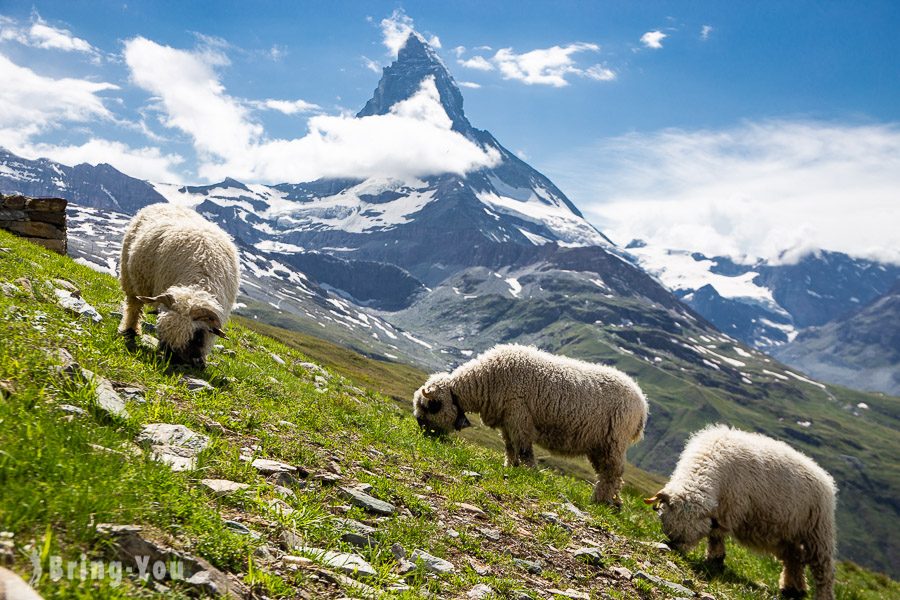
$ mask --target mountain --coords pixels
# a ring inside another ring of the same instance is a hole
[[[91,165],[81,164],[71,167],[43,158],[36,160],[28,160],[15,155],[0,147],[0,187],[7,193],[17,193],[27,196],[46,196],[63,197],[73,202],[102,209],[132,214],[144,206],[165,200],[148,182],[127,176],[108,164]]]
[[[872,532],[886,530],[900,519],[900,456],[894,443],[900,424],[894,400],[821,384],[740,342],[733,333],[724,334],[637,264],[632,251],[614,247],[547,178],[506,150],[489,132],[474,128],[465,117],[461,94],[443,63],[419,37],[411,36],[360,115],[382,114],[426,88],[434,91],[454,130],[498,157],[493,165],[463,174],[448,173],[407,180],[385,178],[331,179],[273,185],[248,184],[231,179],[205,186],[146,184],[160,200],[191,206],[232,233],[239,247],[243,272],[239,314],[331,340],[379,360],[408,363],[430,371],[448,369],[498,342],[525,342],[567,355],[615,365],[634,376],[648,395],[652,415],[645,440],[630,452],[631,461],[658,474],[669,474],[688,435],[709,422],[726,422],[787,440],[814,457],[838,479],[842,492],[839,517],[842,555],[884,570],[900,573],[900,541],[889,535],[873,539]],[[97,268],[114,271],[123,226],[146,197],[130,198],[111,194],[70,196],[70,253]],[[45,181],[71,173],[48,161],[41,166]],[[747,273],[733,279],[760,288]],[[58,186],[43,188],[63,195],[70,193]]]
[[[853,312],[888,291],[900,278],[900,266],[852,257],[840,252],[818,251],[809,253],[793,261],[776,261],[754,260],[745,264],[723,256],[708,257],[700,253],[659,248],[642,241],[634,241],[626,248],[638,264],[657,277],[688,304],[723,331],[761,350],[772,351],[793,341],[805,328],[819,326]]]
[[[900,280],[891,290],[855,311],[820,326],[806,329],[792,342],[776,349],[774,355],[780,360],[796,366],[818,379],[860,389],[883,392],[900,397]]]

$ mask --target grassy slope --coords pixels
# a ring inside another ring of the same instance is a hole
[[[376,546],[359,551],[379,572],[367,582],[381,590],[398,581],[390,545],[398,542],[408,550],[423,548],[456,564],[456,574],[439,578],[417,572],[407,580],[412,589],[395,595],[412,598],[427,590],[444,597],[459,595],[483,581],[502,593],[571,587],[615,598],[665,598],[669,594],[643,582],[616,580],[607,568],[616,565],[643,570],[724,598],[759,598],[777,585],[778,563],[732,546],[725,576],[708,581],[699,565],[700,550],[685,557],[643,546],[640,541],[661,538],[656,519],[635,494],[625,493],[625,506],[619,513],[587,504],[591,488],[584,481],[547,470],[504,469],[500,453],[460,439],[434,440],[421,437],[413,420],[395,402],[372,391],[364,392],[339,375],[330,376],[323,392],[316,389],[311,372],[299,365],[308,356],[238,324],[229,325],[225,352],[216,352],[204,376],[216,389],[193,394],[150,350],[127,351],[109,314],[121,299],[114,280],[0,232],[0,281],[28,277],[37,296],[0,294],[0,384],[4,390],[0,409],[0,530],[12,532],[18,550],[14,570],[29,575],[28,544],[69,559],[104,556],[108,545],[94,532],[94,522],[140,523],[155,536],[209,560],[270,596],[292,596],[302,589],[319,598],[350,595],[309,568],[289,569],[276,559],[249,558],[258,545],[276,546],[284,530],[296,531],[308,545],[348,551],[335,517],[348,515],[377,525]],[[336,461],[345,483],[371,483],[374,495],[397,504],[399,515],[374,521],[357,508],[348,509],[330,486],[309,485],[285,501],[295,510],[289,516],[269,509],[276,490],[239,459],[240,448],[256,444],[258,455],[302,465],[314,473]],[[182,423],[213,438],[211,446],[201,454],[197,471],[177,474],[147,459],[128,457],[133,438],[143,424],[154,422]],[[109,419],[92,406],[90,390],[59,377],[47,351],[67,347],[81,364],[112,380],[145,386],[146,403],[129,403],[129,419]],[[45,596],[75,598],[155,596],[160,593],[130,580],[116,588],[108,582],[53,582],[45,577],[37,586]],[[838,572],[838,598],[888,598],[900,595],[897,583],[844,563]],[[55,277],[68,277],[106,317],[99,325],[77,320],[55,304],[44,283]],[[379,386],[398,372],[345,355],[333,360],[360,382]],[[200,478],[226,478],[251,484],[250,493],[217,499],[197,486]],[[591,567],[574,561],[567,550],[583,545],[588,538],[601,544],[605,567]],[[221,519],[237,519],[263,536],[258,540],[230,532]],[[543,560],[543,574],[529,576],[512,562],[513,557]],[[559,508],[565,498],[590,513],[584,522]],[[488,513],[483,520],[464,515],[456,502],[475,504]],[[403,396],[416,374],[409,371],[392,383]],[[89,411],[71,419],[58,408],[65,402]],[[544,521],[539,513],[556,511],[567,527]],[[478,532],[486,526],[500,531],[500,541],[492,541]],[[469,558],[491,567],[488,575],[476,575]],[[308,346],[309,354],[337,352],[332,348]],[[479,471],[481,480],[465,478],[463,470]],[[180,588],[175,584],[164,595],[178,597]],[[282,366],[272,356],[273,351],[286,361]]]

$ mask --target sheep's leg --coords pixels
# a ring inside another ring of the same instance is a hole
[[[598,480],[593,490],[592,501],[599,503],[606,503],[621,507],[622,502],[619,493],[622,483],[622,476],[624,472],[625,461],[624,450],[601,448],[592,451],[587,455],[598,476]]]
[[[779,584],[781,596],[785,598],[803,598],[806,594],[807,589],[804,574],[804,564],[802,558],[802,550],[797,546],[791,545],[782,549],[779,556],[783,563],[783,569],[780,577]]]
[[[123,315],[118,329],[119,333],[129,337],[135,337],[141,333],[141,323],[143,303],[133,296],[126,296],[122,309]]]
[[[834,597],[834,568],[833,559],[829,556],[814,556],[810,562],[810,569],[815,585],[815,589],[814,600],[832,600]]]
[[[521,446],[519,449],[519,456],[521,464],[528,467],[535,467],[535,458],[532,444],[528,444],[527,446]]]
[[[707,567],[711,572],[720,572],[724,570],[724,564],[726,551],[725,544],[725,537],[722,531],[714,528],[708,537],[708,541],[706,557]]]
[[[510,436],[510,434],[506,427],[501,429],[505,447],[505,466],[510,467],[519,466],[520,462],[519,452],[516,446]]]

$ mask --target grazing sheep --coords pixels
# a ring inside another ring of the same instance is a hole
[[[222,328],[229,316],[237,295],[239,284],[239,265],[236,247],[224,231],[192,210],[168,204],[156,204],[144,208],[130,221],[123,240],[120,269],[120,280],[125,296],[122,319],[119,328],[120,333],[132,337],[139,335],[143,304],[155,304],[162,310],[157,322],[157,330],[161,347],[176,359],[202,368],[214,341],[213,334],[225,338]]]
[[[759,434],[740,431],[721,425],[708,427],[694,434],[686,446],[670,480],[656,495],[644,501],[656,505],[662,522],[662,529],[677,550],[689,550],[704,537],[708,538],[707,558],[712,568],[724,568],[725,549],[724,538],[730,533],[741,543],[755,549],[773,553],[784,563],[779,585],[785,597],[803,597],[806,589],[804,566],[809,564],[815,583],[815,600],[833,599],[835,535],[834,513],[836,488],[832,477],[812,460],[784,443]]]
[[[619,495],[627,447],[642,437],[648,414],[647,403],[637,383],[617,369],[550,354],[531,347],[516,345],[499,345],[464,364],[451,373],[436,373],[413,395],[414,413],[422,429],[443,432],[470,426],[464,411],[479,412],[485,425],[501,429],[506,449],[506,465],[534,465],[533,443],[537,443],[553,452],[566,455],[587,455],[599,478],[593,493],[593,501],[620,504]]]

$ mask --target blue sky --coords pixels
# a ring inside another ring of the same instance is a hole
[[[220,178],[224,174],[271,183],[316,174],[324,167],[311,160],[308,169],[258,168],[240,145],[269,146],[255,160],[270,160],[283,143],[304,138],[310,129],[363,141],[374,132],[353,130],[344,117],[361,109],[393,55],[389,38],[411,27],[440,46],[437,51],[462,87],[468,118],[551,177],[595,223],[618,239],[653,236],[674,247],[705,240],[703,250],[766,255],[803,243],[883,256],[900,243],[883,222],[900,223],[898,165],[900,106],[900,4],[893,2],[273,2],[0,2],[0,72],[19,89],[0,91],[0,144],[28,156],[46,155],[65,163],[106,161],[138,177],[195,182]],[[870,221],[848,224],[841,220],[850,198]],[[697,214],[697,227],[670,227],[686,213]],[[191,112],[192,103],[209,107],[206,121]],[[348,152],[348,169],[369,158]],[[819,219],[800,221],[814,209],[822,213]],[[328,160],[341,161],[341,151],[333,149]],[[234,147],[224,156],[216,153],[231,143]],[[176,69],[195,77],[178,79]]]

